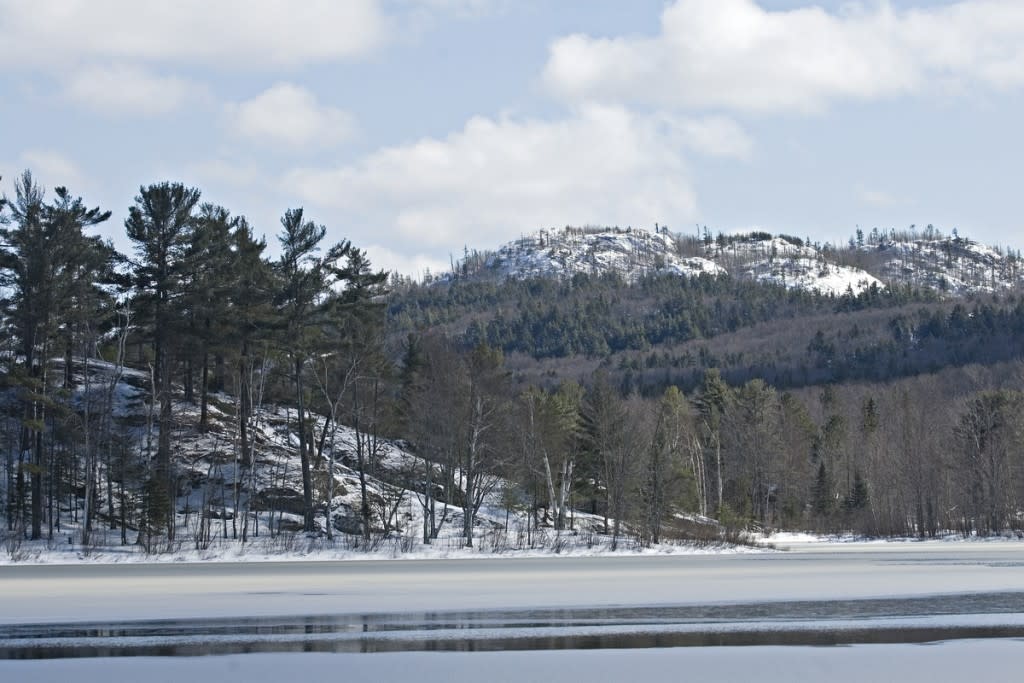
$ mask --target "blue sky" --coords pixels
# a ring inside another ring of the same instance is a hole
[[[122,220],[140,185],[168,179],[201,187],[205,198],[246,216],[273,243],[284,209],[301,205],[334,239],[349,238],[378,265],[413,275],[442,268],[464,248],[491,248],[534,229],[569,224],[669,225],[679,231],[762,229],[836,241],[863,229],[932,224],[992,243],[1021,248],[1019,200],[1024,152],[1024,1],[1008,0],[850,2],[781,0],[310,0],[304,3],[244,1],[0,0],[0,172],[7,193],[16,174],[27,166],[48,187],[62,185],[115,213],[104,231],[124,250]]]

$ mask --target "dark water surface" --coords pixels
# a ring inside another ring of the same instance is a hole
[[[272,652],[368,652],[540,650],[777,645],[823,645],[920,643],[968,638],[1024,638],[1024,592],[997,592],[894,598],[789,601],[670,606],[420,612],[416,613],[190,619],[0,625],[0,659],[43,659],[77,657],[185,656]]]

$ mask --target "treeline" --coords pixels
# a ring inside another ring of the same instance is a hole
[[[1024,342],[1024,303],[1015,295],[985,297],[981,302],[948,301],[886,309],[868,309],[805,317],[792,321],[772,321],[710,339],[663,345],[646,351],[619,354],[608,359],[609,372],[628,390],[634,389],[650,396],[673,384],[689,391],[697,387],[708,369],[716,369],[732,384],[741,384],[758,377],[781,390],[858,381],[878,382],[936,372],[944,368],[978,364],[990,364],[1020,359]]]
[[[1024,397],[1014,387],[1020,387],[1020,364],[983,368],[974,366],[887,383],[828,385],[782,394],[757,379],[723,390],[714,372],[708,375],[697,400],[701,425],[717,447],[716,429],[721,436],[724,467],[724,502],[734,511],[772,528],[810,527],[825,531],[851,530],[874,535],[932,535],[945,530],[986,534],[1021,528],[1020,506],[1024,499],[1024,462],[1018,445],[1021,434]]]
[[[428,284],[405,283],[394,291],[387,310],[393,331],[424,329],[439,326],[462,338],[466,346],[484,343],[510,353],[522,353],[537,359],[577,356],[599,357],[622,351],[645,350],[661,344],[682,342],[693,339],[708,339],[770,320],[789,319],[836,311],[898,306],[908,302],[935,300],[931,292],[905,288],[871,289],[861,294],[832,297],[812,292],[720,276],[679,277],[672,275],[650,275],[631,285],[616,275],[576,275],[568,280],[541,278],[502,281],[471,280]]]
[[[209,396],[222,390],[232,394],[239,461],[253,468],[254,407],[268,399],[287,400],[296,405],[306,530],[313,530],[312,460],[325,446],[313,440],[309,396],[319,393],[327,420],[342,420],[338,396],[361,392],[367,378],[379,374],[383,308],[376,300],[387,274],[373,271],[364,253],[347,241],[324,245],[326,228],[306,218],[301,208],[286,211],[281,220],[279,257],[272,261],[245,218],[202,200],[198,189],[167,182],[142,187],[123,224],[134,253],[122,255],[109,243],[87,234],[89,229],[109,219],[111,212],[90,207],[61,186],[50,199],[28,170],[14,182],[15,195],[0,204],[0,307],[5,343],[2,353],[4,481],[4,513],[6,529],[36,539],[60,529],[62,514],[79,517],[85,543],[100,516],[128,542],[128,527],[138,532],[137,540],[148,545],[156,538],[173,539],[183,472],[172,443],[180,401],[199,405],[198,430],[208,429]],[[119,390],[128,367],[144,370],[148,409],[139,415],[115,415]],[[90,364],[104,366],[106,374],[90,372]]]
[[[605,368],[614,384],[652,397],[670,385],[695,390],[708,369],[716,369],[733,385],[758,377],[779,389],[856,381],[880,381],[934,372],[944,367],[995,363],[1019,358],[1024,338],[1024,301],[1015,294],[974,295],[973,300],[938,300],[934,291],[907,287],[871,288],[857,295],[835,297],[725,277],[648,276],[631,285],[616,276],[577,275],[568,280],[540,278],[502,282],[471,280],[423,285],[400,283],[388,301],[389,333],[398,339],[415,330],[442,328],[467,349],[483,343],[516,358],[515,367],[533,381],[543,382],[546,375],[581,381],[598,366]]]
[[[1019,363],[949,369],[896,382],[830,385],[783,393],[759,379],[732,386],[710,369],[696,390],[685,394],[673,385],[653,399],[621,392],[600,369],[582,384],[563,382],[549,388],[520,384],[502,366],[501,353],[482,345],[465,355],[445,336],[430,335],[412,339],[404,365],[405,432],[424,461],[412,487],[421,486],[426,543],[444,521],[447,502],[467,506],[465,538],[472,539],[472,516],[500,485],[505,506],[533,511],[538,525],[571,528],[574,510],[600,515],[613,542],[626,532],[647,543],[696,531],[712,516],[728,528],[809,529],[827,532],[851,531],[874,535],[936,535],[942,530],[985,535],[1023,529],[1024,463],[1019,443],[1024,434],[1024,395],[1019,391],[1024,369]],[[465,499],[443,500],[443,491],[465,491]]]
[[[833,298],[723,278],[648,277],[631,286],[614,277],[416,285],[373,271],[364,253],[347,241],[325,245],[326,229],[295,208],[284,212],[274,260],[245,218],[202,200],[199,190],[173,182],[141,187],[123,226],[134,251],[124,255],[88,232],[111,217],[60,187],[49,197],[27,171],[0,210],[0,302],[5,345],[0,351],[0,446],[4,449],[3,516],[9,538],[51,538],[72,520],[86,545],[99,524],[120,532],[120,540],[154,549],[174,541],[191,487],[213,463],[234,466],[230,497],[222,496],[218,513],[244,543],[264,502],[292,495],[302,532],[362,536],[407,532],[395,511],[404,499],[421,506],[423,543],[431,543],[446,524],[460,524],[463,543],[473,545],[481,509],[514,511],[536,527],[573,530],[580,512],[599,516],[614,545],[626,534],[647,544],[717,528],[711,517],[729,528],[851,530],[875,534],[995,533],[1022,527],[1024,406],[1019,348],[1024,332],[1024,303],[1011,297],[947,303],[906,287]],[[284,442],[298,458],[296,492],[285,478],[257,476],[269,447],[261,414],[284,407]],[[342,461],[356,474],[359,504],[352,520],[336,503]],[[178,449],[185,436],[220,435],[191,463]],[[411,457],[399,463],[384,463],[384,438],[395,439]],[[121,394],[130,378],[145,400],[137,409],[126,409]],[[339,446],[334,437],[342,423],[356,429],[354,443]]]

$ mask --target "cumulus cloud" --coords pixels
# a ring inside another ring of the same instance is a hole
[[[200,186],[208,185],[237,189],[241,188],[262,194],[271,189],[273,184],[260,167],[251,163],[246,163],[220,158],[215,158],[194,163],[185,167],[185,177],[196,178]]]
[[[306,0],[297,3],[286,0],[264,0],[256,4],[247,0],[178,0],[174,2],[139,2],[132,0],[45,0],[0,0],[0,56],[6,64],[61,66],[87,61],[156,61],[245,68],[286,67],[348,59],[366,54],[385,39],[388,23],[376,0]]]
[[[16,161],[7,163],[0,166],[0,174],[5,184],[13,181],[26,169],[31,171],[36,181],[48,188],[60,186],[66,186],[73,192],[81,192],[85,181],[85,177],[78,165],[68,157],[52,150],[44,149],[30,149],[22,152]]]
[[[444,14],[467,18],[480,16],[497,11],[503,11],[509,0],[399,0],[398,4],[413,12],[427,12]]]
[[[594,38],[576,33],[553,42],[542,80],[551,91],[570,101],[628,102],[687,108],[711,108],[750,111],[815,111],[838,99],[867,99],[976,85],[1002,89],[1024,85],[1024,4],[1016,0],[974,0],[951,5],[900,11],[883,2],[869,6],[859,3],[846,4],[838,14],[816,6],[786,11],[767,11],[751,0],[678,0],[662,12],[660,33],[653,37]]]
[[[408,253],[377,244],[370,244],[365,246],[357,245],[366,251],[374,270],[382,270],[421,279],[428,273],[435,275],[443,274],[450,269],[450,263],[428,254],[420,253]]]
[[[301,147],[314,143],[321,145],[332,145],[343,141],[350,137],[355,126],[353,117],[346,111],[319,103],[315,95],[307,89],[288,83],[277,83],[252,99],[225,107],[230,126],[237,134],[257,140],[286,145]]]
[[[66,82],[66,96],[75,103],[101,113],[117,115],[137,114],[150,115],[164,114],[177,110],[190,100],[203,96],[203,89],[188,80],[176,77],[158,76],[142,68],[124,65],[90,66],[74,71]]]
[[[619,107],[588,105],[566,119],[555,121],[473,118],[461,130],[443,139],[432,138],[375,152],[356,163],[332,169],[298,169],[286,175],[284,189],[317,205],[339,209],[357,225],[394,228],[398,238],[386,247],[409,252],[459,248],[462,244],[481,245],[497,244],[538,228],[574,224],[652,225],[656,222],[687,221],[695,215],[696,201],[682,156],[694,141],[678,132],[685,124],[660,115],[641,115]]]
[[[754,143],[740,125],[729,118],[718,116],[699,118],[666,117],[666,121],[681,137],[681,142],[686,146],[702,154],[709,156],[745,160],[749,159],[753,151]]]

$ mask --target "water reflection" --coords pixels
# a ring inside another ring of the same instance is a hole
[[[931,642],[961,638],[1024,638],[1024,593],[987,593],[909,598],[577,609],[457,611],[396,614],[343,615],[0,626],[0,659],[24,659],[76,657],[181,656],[267,652],[337,652],[464,651],[629,648],[740,645],[827,645]],[[987,616],[980,622],[972,617]]]

